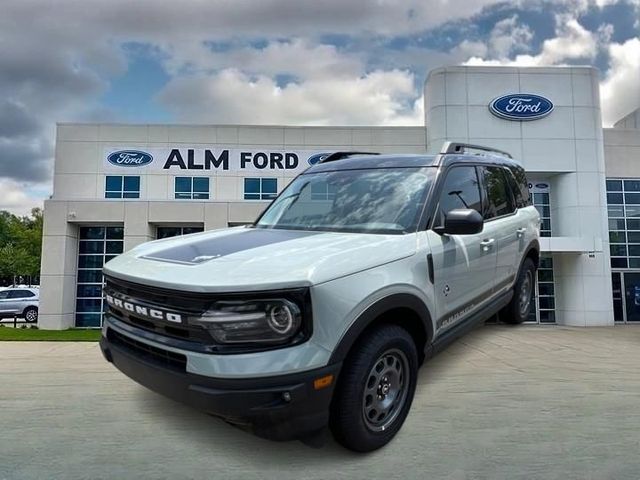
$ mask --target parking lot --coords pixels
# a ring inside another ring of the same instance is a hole
[[[486,326],[463,338],[422,368],[413,408],[399,436],[387,447],[368,455],[352,454],[330,441],[323,448],[311,447],[298,442],[276,443],[256,438],[215,419],[163,398],[131,382],[103,360],[96,343],[34,343],[0,342],[0,479],[160,478],[285,479],[373,478],[494,479],[638,479],[640,473],[640,328],[623,326],[585,329],[525,326],[518,327]]]

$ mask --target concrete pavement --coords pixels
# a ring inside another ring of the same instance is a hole
[[[152,393],[130,381],[103,360],[96,343],[0,342],[0,479],[184,479],[191,478],[244,479],[416,478],[445,479],[639,479],[640,471],[640,327],[628,326],[583,329],[525,326],[485,326],[462,339],[422,367],[412,411],[398,437],[385,448],[368,455],[352,454],[332,442],[321,448],[311,448],[299,442],[276,443],[263,440]]]

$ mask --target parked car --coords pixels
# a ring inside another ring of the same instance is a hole
[[[250,228],[231,228],[146,243],[108,262],[104,268],[106,311],[101,347],[106,359],[131,378],[149,388],[223,418],[263,436],[278,439],[302,438],[329,427],[340,444],[357,451],[370,451],[387,444],[400,429],[413,401],[419,364],[465,331],[499,312],[505,322],[520,323],[528,318],[539,254],[539,214],[531,204],[524,169],[503,152],[465,144],[446,144],[439,155],[367,155],[339,152],[326,157],[293,180]]]
[[[6,288],[0,288],[0,319],[5,318],[12,318],[16,316],[23,318],[29,323],[35,323],[38,319],[39,295],[39,289],[35,287],[8,287]]]

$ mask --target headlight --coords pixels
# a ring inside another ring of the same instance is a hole
[[[302,321],[301,308],[289,299],[267,299],[228,301],[217,301],[202,316],[189,318],[189,323],[200,325],[207,329],[216,341],[223,344],[248,343],[279,344],[287,342],[300,332]]]

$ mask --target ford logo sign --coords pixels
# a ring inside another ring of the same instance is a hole
[[[547,98],[533,94],[509,94],[494,99],[489,105],[490,112],[498,117],[509,120],[534,120],[542,118],[550,114],[554,107],[553,103]]]
[[[121,150],[109,154],[107,158],[108,162],[116,166],[129,167],[138,167],[150,164],[153,160],[153,156],[150,154],[142,151],[134,150]]]
[[[325,152],[326,153],[321,153],[315,154],[310,157],[309,157],[307,161],[309,165],[314,165],[320,162],[330,155],[331,155],[330,151],[329,153]]]

